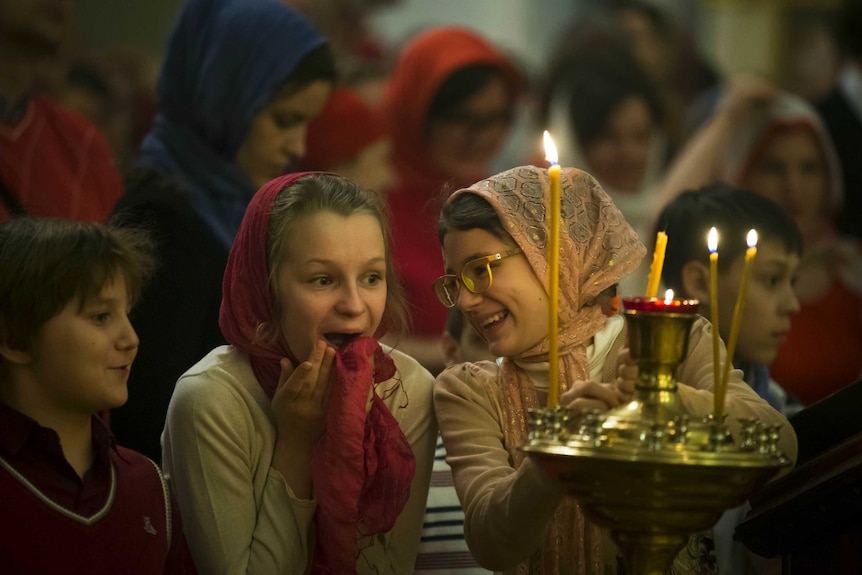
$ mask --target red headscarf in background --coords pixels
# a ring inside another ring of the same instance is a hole
[[[364,149],[388,135],[386,120],[382,112],[363,100],[354,90],[343,88],[333,92],[322,111],[308,126],[306,142],[306,154],[299,164],[301,170],[329,170],[342,163],[353,159]]]
[[[326,431],[314,448],[312,474],[318,506],[315,517],[317,534],[312,573],[355,573],[359,548],[358,536],[368,536],[389,531],[409,498],[411,482],[415,471],[415,458],[408,441],[379,395],[374,392],[371,409],[365,412],[371,386],[396,377],[394,361],[382,349],[375,338],[358,338],[337,352],[327,414]],[[281,358],[288,357],[296,366],[299,362],[281,338],[273,342],[259,340],[258,327],[262,324],[284,323],[283,318],[276,317],[267,263],[266,237],[273,204],[281,191],[308,173],[297,173],[272,180],[260,189],[250,203],[237,233],[226,267],[219,321],[223,334],[230,344],[248,354],[256,379],[268,396],[274,396],[279,379]]]
[[[413,309],[413,325],[417,334],[439,336],[445,328],[446,310],[438,302],[430,285],[442,273],[444,265],[436,231],[441,202],[437,203],[445,185],[453,190],[473,183],[487,174],[477,174],[469,181],[450,182],[451,176],[441,172],[429,163],[425,129],[427,112],[438,90],[450,75],[467,66],[489,64],[500,69],[512,95],[519,94],[522,88],[521,76],[509,59],[474,32],[461,28],[445,27],[431,30],[418,36],[405,48],[387,85],[384,100],[384,109],[389,121],[393,143],[393,159],[399,178],[399,186],[387,197],[391,211],[394,259],[404,283],[408,301]]]

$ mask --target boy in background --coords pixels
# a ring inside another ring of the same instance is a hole
[[[144,456],[116,445],[112,435],[96,414],[123,404],[127,397],[127,379],[140,342],[127,316],[153,263],[148,240],[139,232],[65,220],[21,218],[0,223],[0,488],[4,520],[0,529],[0,553],[5,573],[171,574],[195,572],[187,553],[178,513],[158,466]]]
[[[794,221],[774,202],[756,194],[725,184],[713,184],[694,191],[686,191],[666,206],[659,217],[657,229],[667,232],[668,240],[662,275],[663,283],[680,297],[694,298],[700,301],[702,315],[710,315],[708,231],[714,226],[719,233],[717,297],[719,304],[719,328],[722,339],[727,342],[743,270],[744,258],[747,248],[746,237],[749,230],[755,229],[758,235],[757,248],[732,365],[743,370],[745,381],[764,399],[788,417],[802,407],[769,377],[768,366],[775,357],[790,328],[790,319],[801,307],[793,289],[802,249],[802,237]]]
[[[727,342],[742,275],[747,244],[746,237],[750,229],[755,229],[759,237],[732,364],[744,372],[744,381],[777,410],[788,416],[800,410],[803,406],[770,378],[768,366],[776,356],[790,328],[791,316],[799,311],[800,304],[793,289],[802,251],[802,236],[796,224],[781,207],[763,196],[725,184],[711,184],[700,189],[682,193],[666,206],[659,217],[657,229],[667,232],[668,240],[662,275],[663,283],[679,297],[699,299],[702,315],[709,316],[710,310],[708,231],[714,226],[719,233],[717,295],[719,306],[718,318],[720,337]],[[720,573],[744,573],[749,560],[743,545],[733,540],[733,533],[748,509],[744,506],[727,511],[714,529],[716,552]]]

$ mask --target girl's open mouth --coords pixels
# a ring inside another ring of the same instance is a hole
[[[324,336],[327,341],[335,347],[340,349],[350,343],[354,340],[361,336],[361,333],[342,333],[332,332],[330,333],[325,333]]]

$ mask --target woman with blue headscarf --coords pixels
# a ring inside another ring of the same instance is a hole
[[[279,0],[190,0],[183,7],[168,44],[158,84],[159,110],[152,129],[142,143],[137,166],[115,211],[121,224],[148,228],[158,241],[159,269],[142,296],[133,321],[142,343],[129,386],[129,402],[112,416],[112,428],[122,443],[159,461],[161,457],[160,436],[176,378],[213,348],[225,342],[218,325],[222,278],[230,248],[251,196],[264,183],[287,172],[304,153],[306,125],[322,110],[335,78],[334,60],[324,37],[300,14]]]

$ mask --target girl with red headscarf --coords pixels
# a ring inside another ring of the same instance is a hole
[[[432,376],[414,360],[379,344],[376,337],[403,321],[404,306],[388,253],[388,234],[385,213],[378,197],[333,174],[305,173],[283,176],[264,185],[251,201],[231,249],[224,278],[220,326],[229,345],[216,348],[180,378],[170,404],[163,440],[165,470],[173,483],[182,512],[189,517],[188,538],[197,565],[204,573],[406,573],[412,571],[430,478],[436,430],[431,404]]]
[[[429,286],[436,277],[442,264],[436,237],[436,223],[441,195],[446,191],[467,185],[488,174],[488,167],[504,142],[514,113],[515,102],[521,90],[521,76],[508,58],[474,32],[462,28],[434,28],[415,37],[404,49],[386,87],[384,106],[392,132],[393,158],[399,182],[388,198],[393,218],[393,255],[400,274],[404,281],[412,318],[412,337],[399,339],[399,346],[434,372],[443,368],[445,363],[439,341],[445,327],[446,313],[439,307]]]

